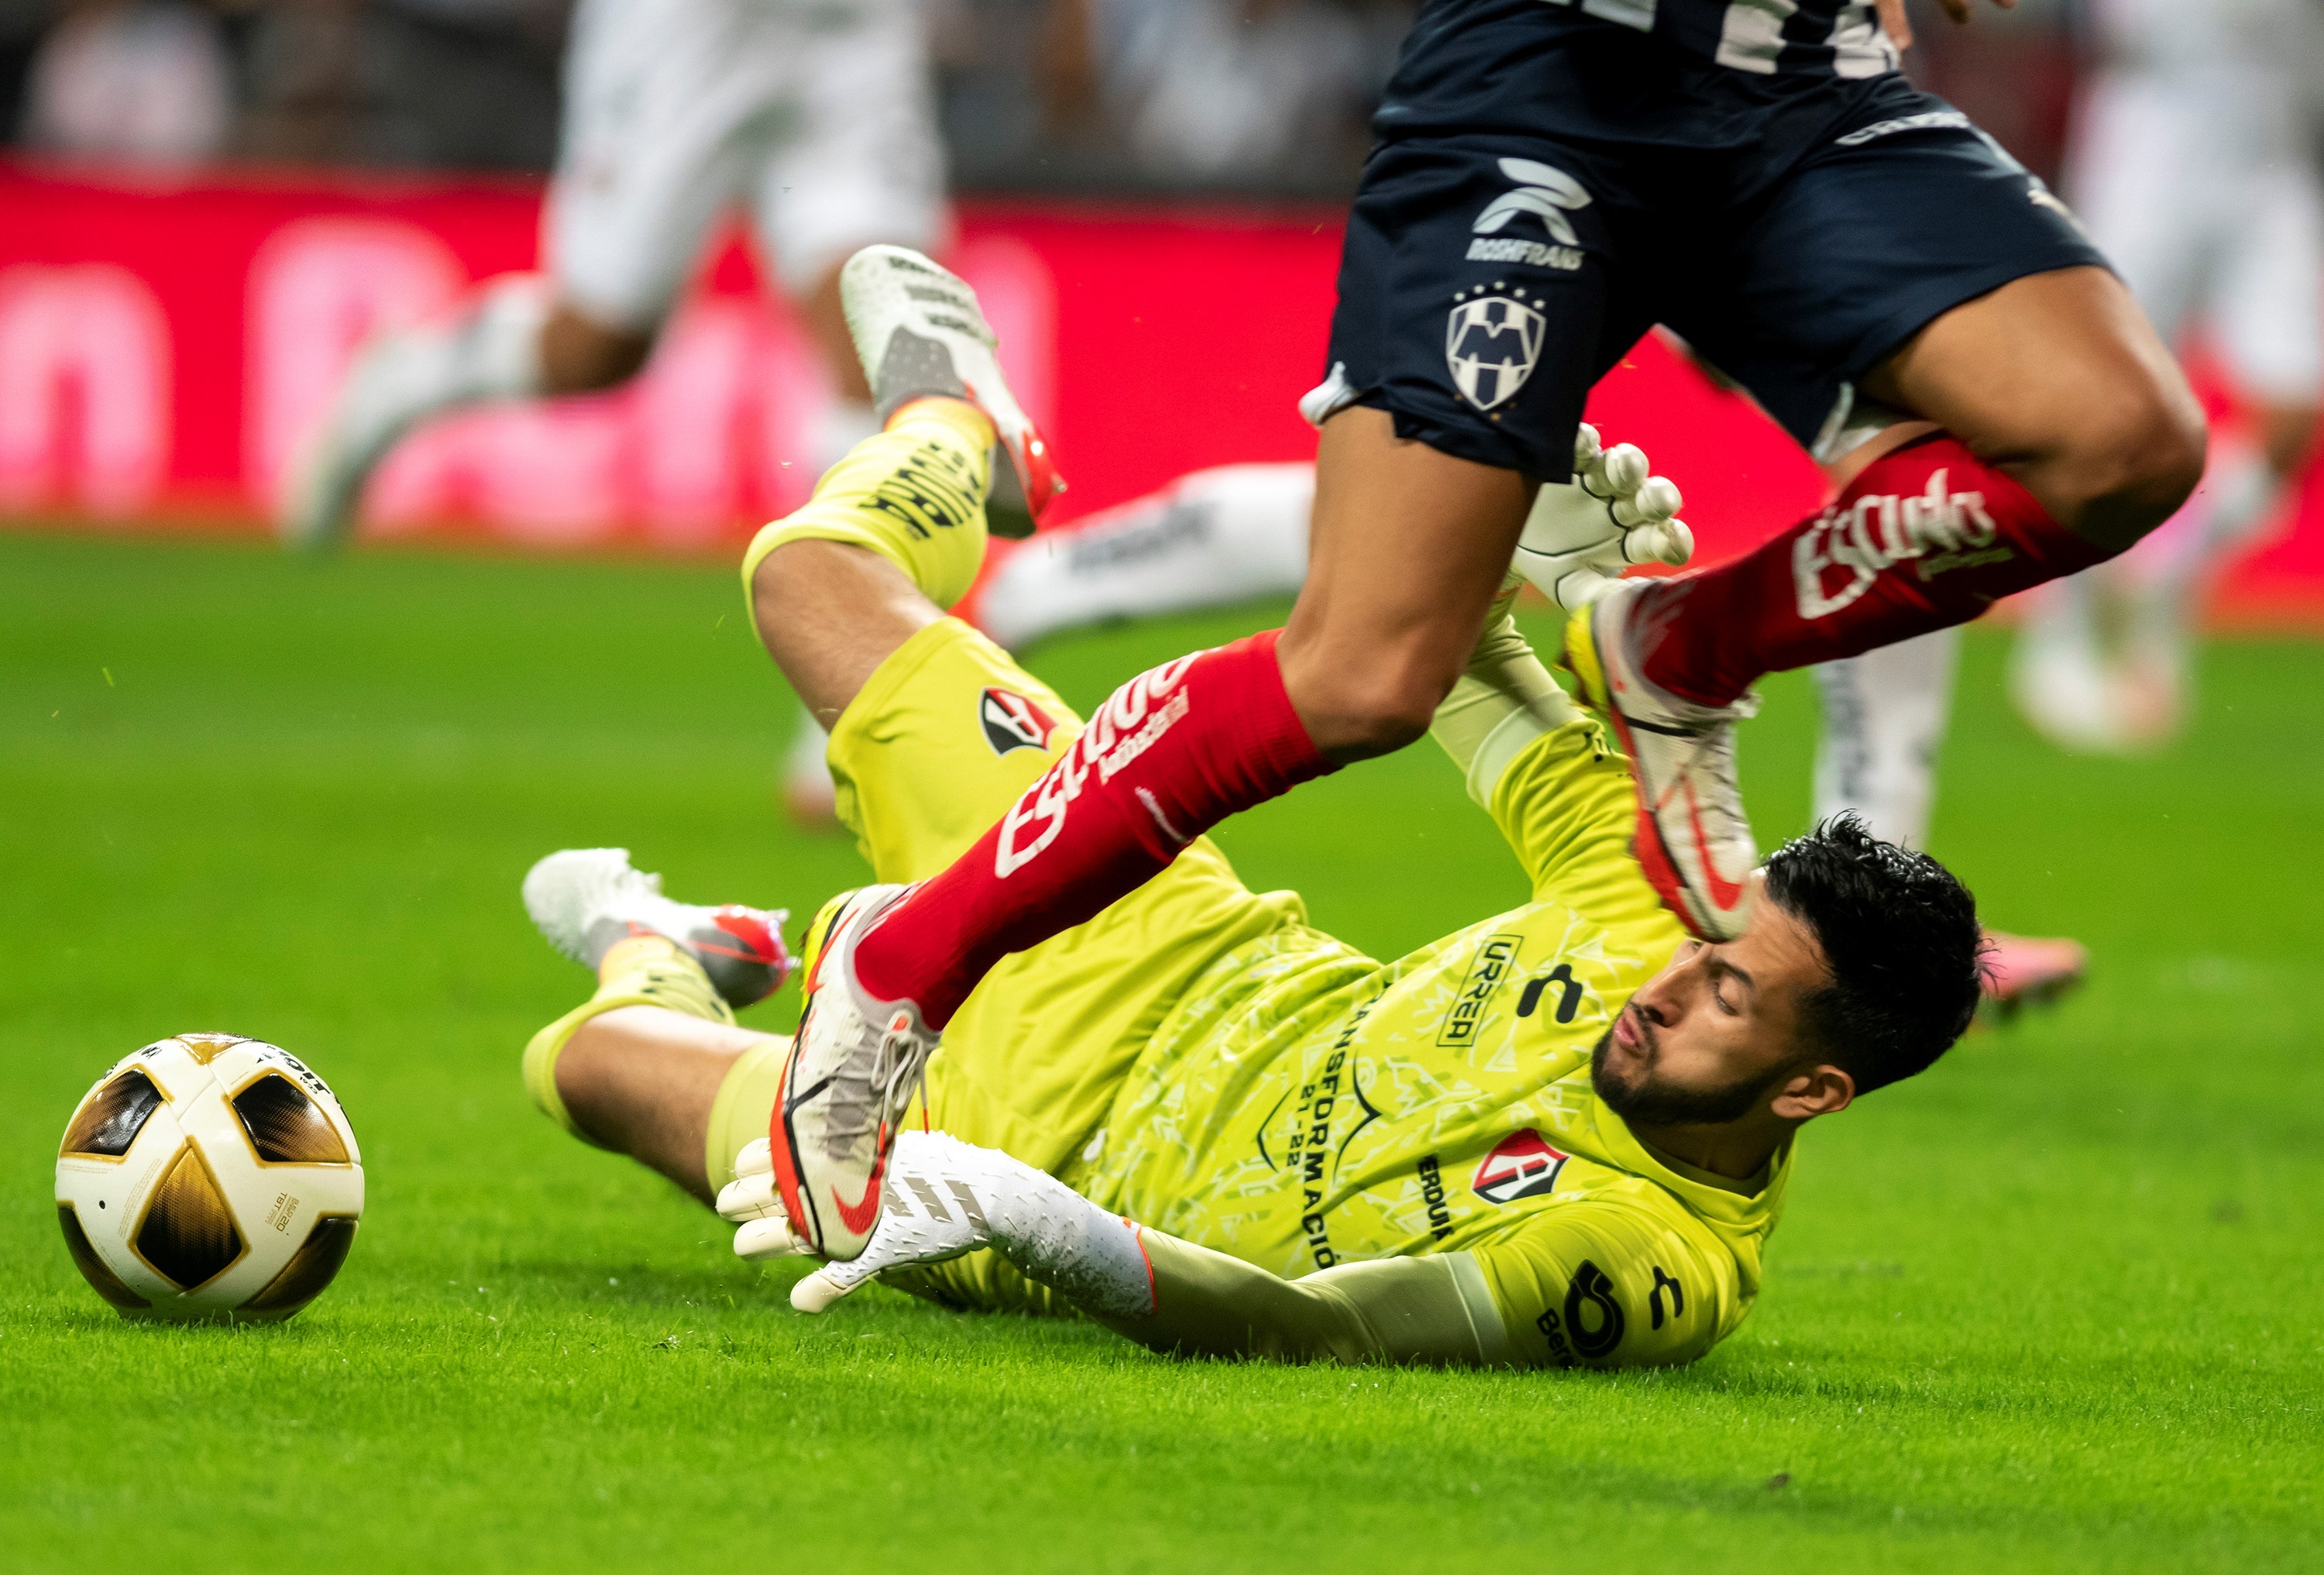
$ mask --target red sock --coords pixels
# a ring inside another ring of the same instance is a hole
[[[1959,441],[1941,432],[1905,446],[1869,464],[1829,508],[1735,562],[1662,581],[1641,596],[1636,627],[1645,631],[1638,655],[1645,676],[1672,695],[1703,705],[1728,705],[1763,674],[1847,657],[1975,618],[2001,597],[2080,570],[2110,556],[2059,525],[2015,480],[1978,460]]]
[[[928,1027],[941,1028],[998,960],[1089,919],[1167,867],[1182,847],[1224,818],[1333,769],[1312,744],[1284,689],[1274,648],[1280,631],[1270,631],[1152,669],[1124,686],[1098,709],[1079,739],[973,848],[888,914],[858,944],[857,979],[875,999],[914,1000]]]

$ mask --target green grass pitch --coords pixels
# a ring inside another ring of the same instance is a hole
[[[851,847],[788,830],[772,792],[791,705],[754,643],[727,571],[378,553],[318,566],[249,547],[0,536],[0,1566],[26,1572],[126,1563],[178,1570],[2239,1570],[2324,1568],[2324,645],[2243,639],[2210,652],[2201,725],[2159,760],[2075,762],[2037,745],[2001,703],[1999,636],[1969,640],[1936,839],[2005,927],[2082,935],[2097,957],[2091,988],[2053,1016],[1972,1038],[1935,1072],[1810,1132],[1758,1309],[1736,1339],[1692,1369],[1619,1377],[1352,1371],[1170,1362],[1080,1326],[950,1314],[876,1289],[814,1321],[783,1302],[792,1275],[738,1263],[721,1224],[652,1176],[567,1140],[528,1108],[515,1070],[522,1042],[587,988],[526,926],[516,886],[530,860],[559,845],[626,843],[681,896],[812,906],[862,874]],[[365,1147],[371,1201],[339,1284],[296,1322],[273,1331],[127,1327],[78,1281],[46,1190],[70,1105],[106,1064],[157,1036],[214,1027],[280,1041],[339,1089]],[[1314,786],[1231,826],[1223,839],[1253,884],[1304,889],[1320,922],[1385,955],[1515,901],[1521,889],[1491,829],[1426,745]],[[1797,677],[1775,681],[1744,755],[1763,841],[1803,824],[1812,698]],[[1153,659],[1253,626],[1251,615],[1104,631],[1049,648],[1032,665],[1081,705]]]

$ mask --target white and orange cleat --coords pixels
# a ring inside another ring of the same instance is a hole
[[[971,401],[991,420],[1001,445],[1010,457],[1031,519],[1038,523],[1055,495],[1065,490],[1043,437],[1009,388],[994,355],[999,342],[967,283],[917,251],[880,244],[857,251],[844,266],[840,282],[844,312],[882,421],[914,397],[948,396]]]
[[[880,883],[844,895],[816,922],[807,948],[810,953],[803,1012],[781,1076],[770,1135],[773,1172],[791,1232],[826,1257],[844,1261],[861,1256],[878,1224],[887,1156],[941,1036],[923,1024],[915,1003],[872,999],[854,977],[854,954],[861,939],[912,887]]]
[[[1638,808],[1634,850],[1644,872],[1665,904],[1695,935],[1712,942],[1736,938],[1748,924],[1752,873],[1760,862],[1736,776],[1735,725],[1757,711],[1756,695],[1725,706],[1704,706],[1669,695],[1646,680],[1637,664],[1635,612],[1650,582],[1621,580],[1570,616],[1562,662],[1577,677],[1582,701],[1605,718],[1631,764]]]
[[[794,965],[780,935],[786,912],[733,905],[709,906],[681,903],[662,895],[660,875],[635,870],[624,848],[565,850],[547,856],[533,865],[522,882],[522,898],[529,915],[555,950],[594,969],[619,941],[641,934],[657,934],[678,944],[700,964],[715,990],[730,1009],[741,1009],[770,996],[788,978]]]
[[[2088,962],[2087,948],[2070,938],[2026,937],[1987,929],[1979,1017],[1988,1021],[2008,1022],[2025,1008],[2051,1005],[2085,981]]]

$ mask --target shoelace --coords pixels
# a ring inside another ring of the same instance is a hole
[[[899,1075],[911,1058],[916,1037],[907,1030],[892,1027],[883,1031],[874,1062],[872,1087],[884,1123],[891,1128],[899,1126],[919,1085],[925,1064],[914,1068],[914,1074],[908,1079]]]
[[[916,1037],[908,1030],[890,1027],[881,1029],[871,1050],[871,1064],[866,1081],[871,1097],[861,1103],[832,1100],[826,1119],[831,1135],[844,1141],[876,1134],[881,1127],[899,1128],[919,1087],[925,1069],[923,1064],[908,1078],[900,1075],[912,1062]]]

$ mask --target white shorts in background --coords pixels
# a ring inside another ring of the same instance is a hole
[[[2088,90],[2069,172],[2069,196],[2094,241],[2119,270],[2167,341],[2200,321],[2246,395],[2278,403],[2313,403],[2324,391],[2324,197],[2301,116],[2274,102],[2265,81],[2201,72],[2116,69],[2099,72]]]
[[[882,241],[927,249],[939,245],[945,223],[944,157],[936,124],[920,6],[913,0],[581,0],[574,18],[560,154],[544,222],[546,256],[561,294],[601,322],[645,331],[657,326],[693,269],[711,224],[730,202],[746,204],[781,284],[795,296],[807,294],[827,270],[861,245]]]

